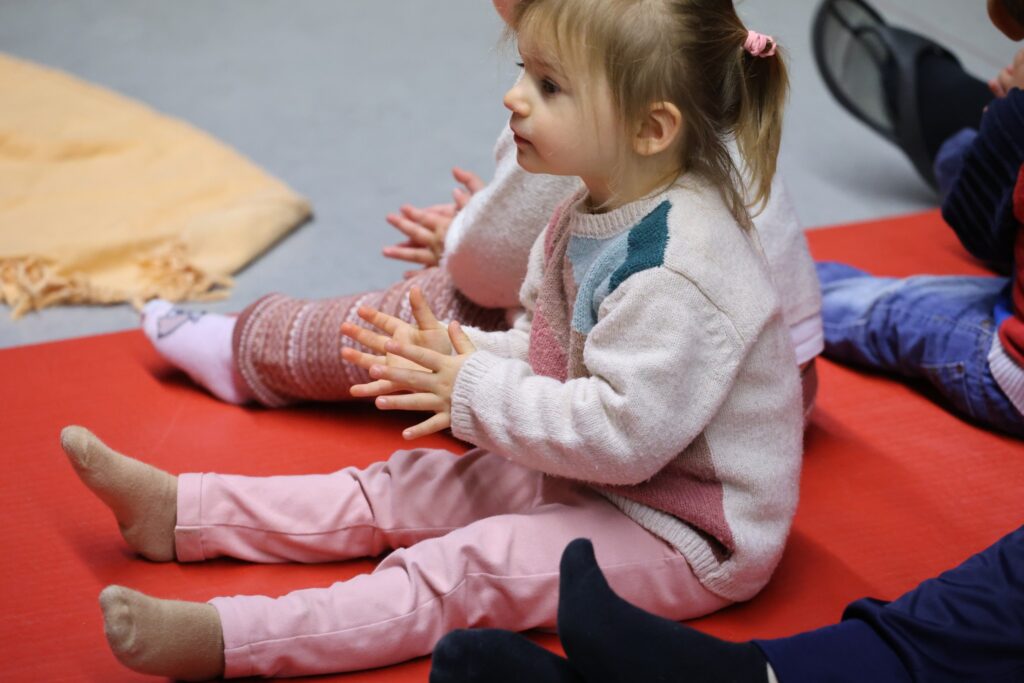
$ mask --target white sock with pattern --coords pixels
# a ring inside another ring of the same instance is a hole
[[[144,332],[163,358],[188,374],[192,380],[206,389],[220,400],[234,404],[242,404],[252,400],[253,396],[235,370],[232,355],[232,338],[236,318],[229,316],[184,310],[165,300],[155,299],[146,304],[142,313],[142,324]]]

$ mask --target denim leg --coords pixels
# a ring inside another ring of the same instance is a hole
[[[822,312],[825,336],[825,355],[831,359],[929,382],[958,413],[991,427],[1019,436],[1024,436],[1024,420],[992,377],[987,358],[996,331],[992,312],[997,298],[1008,281],[1003,277],[917,276],[903,279],[875,277],[846,265],[834,263],[818,263],[818,273],[822,288]]]

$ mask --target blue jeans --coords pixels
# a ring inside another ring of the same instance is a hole
[[[1024,680],[1024,526],[1011,533],[957,567],[923,583],[890,604],[866,598],[848,605],[839,624],[777,640],[755,641],[767,657],[781,683],[856,682],[891,683],[960,683],[968,681],[991,683],[1013,683]]]
[[[830,359],[928,381],[957,413],[981,424],[1018,437],[1024,437],[1024,419],[993,379],[987,359],[996,330],[993,314],[994,304],[1009,280],[1001,277],[917,276],[903,279],[874,277],[851,266],[827,262],[816,264],[822,291],[822,310],[825,338],[825,355]]]

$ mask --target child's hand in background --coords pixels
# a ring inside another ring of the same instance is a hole
[[[1024,49],[1017,51],[1012,62],[1012,63],[999,72],[996,77],[989,82],[989,88],[996,97],[1005,97],[1012,88],[1024,88]]]
[[[455,214],[467,204],[472,195],[484,187],[483,181],[473,173],[456,167],[452,170],[453,176],[462,186],[453,190],[453,203],[435,205],[423,208],[403,205],[398,212],[386,215],[387,222],[405,235],[406,241],[385,248],[382,253],[388,257],[429,267],[438,265],[443,253],[445,237]],[[409,276],[416,271],[408,271],[405,276]]]
[[[453,198],[457,211],[462,210],[472,196],[485,187],[485,184],[481,178],[475,174],[455,166],[452,170],[452,174],[455,180],[464,187],[456,187],[453,191]]]
[[[412,439],[448,428],[451,423],[451,396],[455,380],[462,365],[475,348],[457,322],[453,322],[446,328],[440,324],[427,305],[419,288],[414,287],[410,292],[410,302],[418,328],[374,309],[361,308],[358,315],[390,336],[385,336],[348,323],[342,326],[342,333],[374,351],[376,355],[349,348],[343,349],[343,358],[368,370],[374,381],[352,387],[351,392],[356,397],[377,397],[375,404],[382,410],[433,411],[435,415],[403,432],[403,438]]]
[[[383,248],[383,254],[387,257],[429,267],[438,265],[443,252],[444,240],[451,222],[456,212],[456,204],[437,204],[426,208],[419,208],[409,205],[403,205],[398,212],[386,215],[387,222],[405,235],[406,241]]]

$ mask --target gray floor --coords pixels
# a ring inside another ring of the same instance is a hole
[[[0,50],[65,70],[138,99],[208,131],[234,147],[311,199],[317,216],[240,274],[232,297],[205,309],[235,311],[268,290],[316,298],[383,286],[401,275],[403,265],[380,258],[379,250],[398,236],[382,219],[402,202],[429,203],[445,199],[452,185],[447,170],[456,163],[489,175],[493,139],[506,120],[500,97],[514,76],[513,53],[499,48],[500,23],[488,2],[481,0],[173,0],[141,2],[137,0],[0,0]],[[934,199],[899,153],[847,116],[827,95],[810,57],[809,24],[817,0],[748,0],[738,6],[749,26],[776,36],[788,51],[793,85],[781,166],[805,225],[818,226],[914,211],[933,205]],[[970,69],[987,78],[1012,57],[1014,47],[988,24],[982,3],[953,0],[878,0],[875,5],[893,21],[934,36],[954,49]],[[129,306],[53,308],[11,322],[0,310],[0,348],[135,327],[137,316]]]

